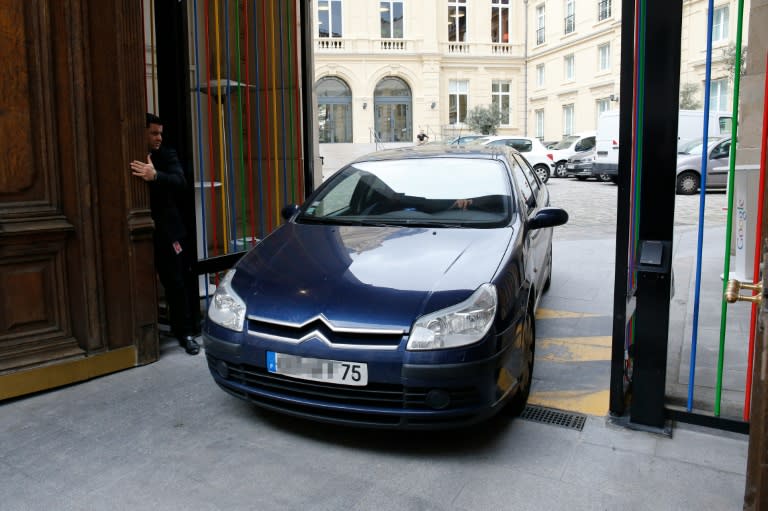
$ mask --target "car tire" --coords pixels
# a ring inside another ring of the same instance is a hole
[[[609,182],[613,180],[611,175],[606,174],[602,173],[597,176],[598,181],[603,182]]]
[[[544,183],[548,182],[550,175],[550,170],[547,166],[543,165],[537,165],[532,168],[537,174],[541,182]]]
[[[509,412],[514,416],[520,415],[526,406],[532,385],[532,379],[535,356],[535,325],[533,312],[529,306],[523,322],[522,332],[523,358],[525,366],[522,369],[517,390],[515,394],[511,399],[508,406]]]
[[[695,171],[685,171],[677,176],[676,189],[677,194],[684,195],[692,195],[696,193],[700,186],[700,177]]]
[[[554,176],[558,178],[562,178],[566,177],[567,173],[566,167],[566,163],[565,161],[561,161],[556,164]]]

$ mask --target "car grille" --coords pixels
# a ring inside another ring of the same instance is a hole
[[[426,403],[427,393],[433,389],[409,387],[393,384],[370,383],[364,387],[352,387],[295,379],[268,372],[265,368],[249,365],[227,364],[228,373],[225,379],[256,391],[270,392],[275,395],[311,400],[325,403],[385,409],[389,411],[406,410],[433,410]],[[441,411],[472,407],[481,404],[481,397],[477,389],[473,387],[443,389],[450,396],[450,405]],[[220,376],[216,366],[219,360],[207,354],[210,370]],[[255,402],[260,399],[257,395],[250,395]]]
[[[298,343],[314,336],[320,337],[332,345],[357,346],[371,348],[393,349],[398,347],[404,337],[404,333],[378,333],[371,330],[349,331],[340,331],[334,330],[323,321],[316,320],[304,325],[298,326],[278,324],[257,319],[248,318],[248,334],[253,335],[260,335]]]

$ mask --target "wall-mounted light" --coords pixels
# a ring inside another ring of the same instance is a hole
[[[609,97],[610,101],[614,102],[615,101],[619,101],[619,97],[617,95],[611,94]]]
[[[367,109],[367,102],[363,102],[362,107],[364,110]]]
[[[435,109],[436,107],[436,102],[433,101],[430,106],[432,108],[430,109]]]

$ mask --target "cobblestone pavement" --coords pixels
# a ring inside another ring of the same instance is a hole
[[[593,181],[580,181],[568,178],[550,179],[548,183],[552,205],[565,209],[569,215],[569,220],[566,225],[556,228],[554,236],[556,240],[584,239],[597,239],[614,237],[616,232],[616,205],[618,186],[612,183],[605,183]],[[686,196],[676,195],[675,204],[675,228],[697,228],[700,202],[699,195]],[[725,225],[727,194],[721,191],[715,191],[706,193],[705,206],[705,227]]]

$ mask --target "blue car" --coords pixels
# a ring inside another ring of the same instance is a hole
[[[378,152],[354,161],[327,180],[302,205],[283,208],[284,224],[258,243],[222,278],[210,303],[203,331],[207,361],[214,381],[226,392],[271,410],[318,421],[375,428],[431,429],[462,426],[486,419],[505,408],[514,414],[523,410],[530,390],[534,363],[535,313],[540,297],[550,283],[552,267],[552,227],[566,223],[566,211],[549,206],[549,193],[524,158],[511,148],[502,147],[426,145]]]

